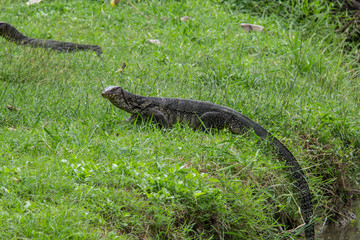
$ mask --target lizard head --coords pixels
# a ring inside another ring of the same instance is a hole
[[[103,90],[102,95],[103,97],[108,99],[110,100],[116,98],[122,97],[122,96],[124,93],[124,91],[122,87],[116,86],[108,86]]]
[[[121,87],[119,86],[110,86],[108,87],[107,87],[103,90],[102,95],[105,98],[109,99],[111,103],[112,103],[117,107],[121,109],[126,110],[127,109],[129,105],[127,101],[126,91]]]

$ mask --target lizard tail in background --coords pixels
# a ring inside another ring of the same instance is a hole
[[[80,51],[84,51],[88,50],[93,51],[99,56],[102,54],[102,50],[100,46],[96,45],[90,45],[80,44],[69,42],[57,41],[32,38],[28,37],[24,35],[11,25],[5,22],[0,22],[0,35],[9,41],[12,41],[20,45],[28,45],[32,47],[37,47],[48,48],[59,51],[64,52]]]

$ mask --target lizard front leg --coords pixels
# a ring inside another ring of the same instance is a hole
[[[141,115],[149,119],[154,118],[156,122],[160,124],[162,127],[166,128],[170,128],[170,126],[169,122],[167,118],[163,113],[158,110],[151,108],[153,109],[146,109],[146,110],[141,112],[140,115]]]

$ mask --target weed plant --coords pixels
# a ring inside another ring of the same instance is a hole
[[[359,64],[355,61],[356,47],[350,52],[343,52],[343,38],[334,34],[329,13],[324,5],[317,15],[320,20],[316,24],[305,18],[303,22],[297,22],[287,16],[260,14],[255,6],[247,11],[240,11],[227,2],[190,0],[186,1],[122,1],[112,8],[109,1],[45,1],[29,6],[23,1],[0,0],[0,20],[11,24],[27,36],[102,46],[104,53],[102,59],[90,52],[62,53],[20,46],[0,38],[0,239],[277,239],[288,236],[296,237],[303,234],[302,222],[296,196],[285,167],[276,158],[266,144],[253,134],[235,136],[226,131],[216,131],[210,134],[191,130],[187,127],[176,126],[171,130],[163,130],[148,122],[130,123],[125,121],[128,114],[117,109],[101,96],[101,91],[108,85],[119,85],[134,93],[150,96],[177,97],[209,101],[230,107],[246,115],[274,134],[292,151],[304,169],[314,196],[316,223],[321,225],[337,213],[338,208],[332,204],[347,200],[359,182]],[[265,31],[248,33],[241,29],[240,23],[263,24]],[[158,39],[161,45],[151,44],[147,39]],[[190,21],[181,21],[182,16],[191,16]],[[118,71],[124,61],[127,66],[123,71]]]

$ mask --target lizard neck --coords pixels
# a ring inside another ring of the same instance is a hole
[[[123,91],[121,95],[120,93],[117,97],[110,99],[109,99],[115,106],[129,113],[134,114],[139,113],[141,110],[142,105],[147,101],[146,97],[134,94],[131,93],[124,90]]]

